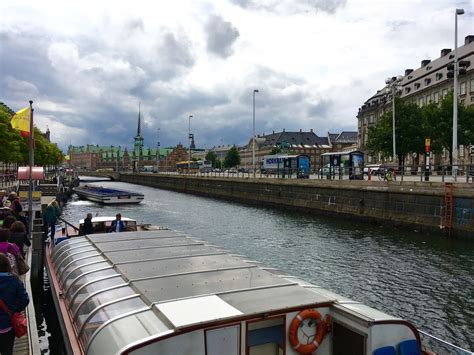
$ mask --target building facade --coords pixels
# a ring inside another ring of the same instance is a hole
[[[432,102],[437,103],[453,89],[454,80],[448,77],[448,67],[453,61],[455,52],[450,49],[441,49],[440,57],[432,61],[427,59],[422,61],[418,70],[406,69],[400,83],[400,97],[421,107]],[[366,153],[366,145],[368,141],[369,127],[377,123],[378,119],[386,112],[392,110],[391,89],[387,85],[379,90],[360,107],[357,115],[358,123],[358,148]],[[465,63],[466,74],[458,76],[458,97],[460,102],[467,106],[474,104],[474,35],[466,36],[464,45],[457,49],[458,61]],[[469,147],[460,146],[458,162],[464,165],[470,161],[469,152]],[[447,153],[435,156],[435,164],[447,163],[449,159]],[[379,156],[368,156],[368,163],[375,163],[381,161]],[[404,163],[409,164],[413,158],[407,158],[411,160]]]
[[[285,130],[267,135],[260,135],[256,136],[255,155],[256,169],[259,170],[265,155],[269,155],[273,152],[278,149],[283,152],[306,155],[310,158],[312,171],[320,168],[322,163],[321,154],[328,152],[337,150],[341,151],[349,149],[355,149],[357,141],[357,132],[343,132],[339,134],[334,134],[328,133],[327,137],[319,137],[311,129],[308,133],[301,130],[298,132],[286,132]],[[253,142],[251,138],[246,147],[240,151],[241,157],[241,166],[250,171],[252,170],[253,154]]]

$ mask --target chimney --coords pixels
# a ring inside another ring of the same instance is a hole
[[[310,132],[313,133],[313,129],[311,127]]]
[[[469,35],[465,37],[465,45],[469,44],[470,43],[474,42],[474,35]]]
[[[424,67],[431,62],[431,60],[425,59],[426,60],[422,60],[421,63],[421,67]]]
[[[275,131],[273,129],[273,134],[275,134]]]
[[[285,132],[285,128],[283,128],[283,132]]]
[[[301,134],[302,130],[300,127],[300,132]]]
[[[414,69],[405,69],[405,76],[407,76],[414,71],[412,70]]]
[[[441,50],[441,55],[439,56],[443,57],[450,53],[451,51],[451,49],[448,49],[446,48]]]

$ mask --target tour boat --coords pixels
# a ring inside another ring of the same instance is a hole
[[[153,230],[89,235],[65,240],[56,245],[50,244],[46,252],[47,269],[68,353],[93,355],[114,354],[232,355],[301,354],[336,355],[343,354],[383,355],[429,354],[422,342],[423,335],[411,322],[390,315],[322,288],[245,258],[173,230]]]
[[[144,198],[144,194],[109,188],[105,188],[101,186],[97,186],[83,185],[85,186],[75,187],[74,192],[81,198],[88,199],[88,200],[105,204],[137,204],[141,202]]]

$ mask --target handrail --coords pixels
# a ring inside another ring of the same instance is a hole
[[[66,224],[71,227],[75,230],[79,232],[80,232],[80,229],[66,220],[60,217],[57,218],[62,221]]]
[[[474,352],[472,352],[469,350],[467,350],[453,344],[441,339],[426,332],[422,331],[418,329],[418,332],[430,338],[440,342],[451,347],[470,355],[474,354]]]

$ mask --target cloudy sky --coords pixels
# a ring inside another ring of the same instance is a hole
[[[459,43],[463,45],[465,35],[474,34],[474,0],[254,0],[94,1],[1,0],[0,5],[0,100],[15,110],[27,106],[30,99],[34,101],[36,125],[43,131],[50,127],[52,139],[64,149],[69,145],[95,144],[131,146],[137,129],[138,106],[141,101],[142,129],[146,146],[155,146],[158,139],[162,147],[183,143],[187,146],[188,118],[192,114],[191,126],[198,148],[224,144],[246,144],[252,134],[253,89],[258,89],[256,96],[256,133],[286,130],[312,129],[320,136],[345,130],[357,130],[356,114],[362,103],[383,85],[385,77],[402,74],[405,68],[418,68],[422,59],[437,59],[442,48],[454,48],[454,12],[456,7],[465,9],[466,14],[459,18]]]

